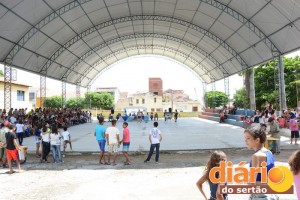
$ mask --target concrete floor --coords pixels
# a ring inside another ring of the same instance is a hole
[[[231,148],[241,148],[245,147],[243,136],[243,130],[242,128],[225,124],[221,124],[211,121],[198,118],[180,118],[176,124],[173,120],[167,120],[166,122],[162,119],[158,120],[159,125],[158,127],[161,131],[163,136],[163,140],[161,144],[161,150],[189,150]],[[73,151],[86,152],[96,152],[100,150],[94,136],[94,130],[98,120],[94,120],[93,123],[87,123],[80,125],[73,126],[68,129],[72,138]],[[151,121],[147,123],[144,122],[140,123],[134,121],[129,123],[128,129],[129,127],[131,134],[131,138],[130,151],[149,151],[149,145],[148,134],[153,125]],[[24,139],[23,145],[29,146],[29,151],[34,151],[35,149],[34,137],[29,137]],[[117,126],[122,134],[122,122],[118,121]],[[104,122],[106,127],[110,126],[110,122]]]

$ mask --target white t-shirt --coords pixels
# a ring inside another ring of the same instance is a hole
[[[153,144],[157,144],[161,142],[159,141],[161,132],[158,128],[157,128],[152,128],[149,133],[151,136],[152,145]]]
[[[53,145],[61,145],[60,137],[61,137],[60,133],[56,134],[52,133],[50,135],[50,144]]]
[[[119,135],[119,131],[118,128],[114,127],[108,127],[106,130],[106,134],[110,135],[109,136],[109,144],[114,144],[118,142],[117,139],[117,135]]]
[[[43,141],[46,142],[50,142],[49,134],[50,135],[51,134],[47,133],[45,134],[41,134],[42,138]]]
[[[14,123],[18,120],[13,116],[10,117],[10,122],[13,123]]]
[[[69,140],[70,140],[70,133],[67,131],[65,131],[61,133],[62,136],[64,141]]]
[[[16,124],[16,133],[20,133],[24,131],[23,130],[24,124]]]

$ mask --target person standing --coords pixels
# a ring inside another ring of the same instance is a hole
[[[153,125],[154,127],[150,130],[149,134],[149,138],[150,144],[151,144],[149,153],[147,158],[144,162],[146,163],[150,161],[151,158],[154,151],[155,148],[156,150],[156,155],[155,160],[157,164],[159,160],[159,153],[160,143],[162,140],[162,136],[161,131],[157,128],[158,126],[158,122],[154,122]]]
[[[178,114],[177,108],[176,110],[175,108],[174,118],[175,122],[177,122]]]
[[[296,190],[297,198],[298,199],[300,199],[300,150],[297,150],[291,155],[288,162],[290,166],[290,168],[293,174],[294,178],[294,185]]]
[[[12,169],[12,160],[15,160],[17,164],[18,170],[18,172],[21,172],[20,162],[18,156],[18,150],[22,150],[22,149],[18,144],[16,140],[16,136],[15,132],[16,130],[16,126],[13,124],[12,123],[9,127],[9,133],[8,131],[5,135],[6,141],[6,152],[9,169],[9,174],[15,173],[14,172]]]
[[[67,144],[71,145],[70,146],[71,152],[72,150],[71,136],[70,134],[67,130],[67,128],[65,125],[63,128],[64,131],[61,133],[63,140],[63,154],[65,154],[65,149],[67,148]]]
[[[18,139],[19,145],[22,145],[23,141],[24,133],[25,129],[24,131],[24,123],[23,125],[22,120],[20,120],[16,125],[16,132]]]
[[[42,139],[42,157],[41,162],[45,162],[49,163],[49,161],[47,160],[49,152],[50,152],[50,136],[49,131],[47,125],[45,125],[42,130],[42,135],[41,133]]]
[[[105,118],[101,117],[99,119],[99,126],[98,124],[95,128],[95,131],[94,136],[96,136],[96,139],[100,148],[100,154],[99,163],[102,164],[108,164],[105,159],[105,146],[106,140],[105,135],[106,129],[103,125],[104,123],[104,119]],[[102,158],[103,160],[105,162],[102,162]]]
[[[7,168],[6,163],[7,162],[6,155],[6,141],[5,134],[9,132],[9,128],[7,127],[9,124],[9,122],[5,123],[3,123],[1,124],[0,135],[0,159],[2,162],[2,166],[3,168]]]
[[[220,166],[220,162],[226,162],[227,158],[226,154],[222,151],[217,150],[212,153],[209,160],[208,161],[204,172],[200,179],[197,181],[196,185],[201,193],[204,197],[206,199],[208,199],[204,191],[202,185],[207,181],[209,185],[210,191],[210,197],[209,199],[215,199],[222,200],[227,199],[227,194],[221,194],[221,191],[220,186],[223,184],[213,183],[211,182],[209,178],[209,174],[212,168]]]
[[[280,138],[279,127],[277,123],[276,123],[274,118],[270,117],[269,116],[268,123],[270,127],[270,131],[267,133],[272,135],[270,136],[279,140],[273,141],[273,146],[272,151],[278,155],[279,153],[280,155]]]
[[[295,115],[288,114],[290,115],[290,119],[288,123],[289,125],[289,127],[291,131],[291,140],[290,144],[294,143],[293,142],[293,138],[295,141],[295,145],[298,145],[297,140],[299,137],[299,133],[297,120]]]
[[[130,165],[129,155],[128,154],[130,143],[130,132],[128,128],[128,124],[129,123],[125,122],[123,124],[123,137],[121,141],[120,140],[120,144],[123,143],[123,150],[122,152],[126,159],[124,163],[126,165]]]
[[[117,165],[116,164],[117,155],[119,146],[120,146],[119,133],[118,127],[117,129],[116,126],[116,120],[113,119],[111,122],[112,125],[106,129],[106,132],[105,132],[107,144],[109,149],[108,154],[108,164],[110,164],[110,159],[111,153],[114,153],[113,162],[113,166]]]
[[[57,162],[56,161],[56,155],[58,155],[59,161],[60,162],[64,162],[62,161],[61,148],[60,150],[61,144],[61,136],[59,132],[58,134],[58,130],[56,126],[53,126],[52,129],[52,133],[50,133],[50,143],[52,151],[53,163]]]
[[[41,157],[41,155],[39,151],[41,142],[41,131],[42,133],[41,128],[42,128],[41,125],[36,125],[34,129],[34,134],[36,146],[36,157],[39,158]]]
[[[246,146],[250,149],[254,150],[256,152],[252,155],[249,167],[253,167],[256,168],[261,167],[263,162],[267,162],[266,163],[267,174],[275,165],[275,160],[273,155],[272,152],[264,147],[264,143],[266,140],[266,135],[264,131],[252,129],[247,129],[244,131],[244,135]],[[255,199],[279,199],[275,196],[277,195],[261,194],[251,194],[249,198],[250,200]],[[260,184],[262,177],[261,179],[262,174],[260,173],[256,173],[258,174],[255,174],[256,185]]]

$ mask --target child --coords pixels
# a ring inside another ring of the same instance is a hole
[[[64,129],[64,132],[62,132],[63,142],[63,154],[65,154],[65,149],[67,148],[67,144],[71,145],[70,146],[71,152],[72,150],[72,146],[70,133],[67,131],[67,127],[62,128]]]
[[[209,160],[208,160],[206,168],[203,175],[202,176],[197,182],[196,184],[200,192],[201,192],[205,199],[208,199],[206,196],[204,192],[202,187],[203,183],[207,181],[209,183],[210,191],[210,199],[227,199],[227,194],[223,194],[222,196],[219,185],[221,184],[217,184],[210,182],[209,175],[210,170],[215,167],[219,166],[220,162],[222,161],[226,161],[226,154],[222,151],[214,151],[211,155]]]
[[[289,115],[291,116],[289,122],[288,122],[290,130],[291,130],[291,140],[290,144],[294,143],[293,142],[293,138],[295,141],[295,145],[298,145],[297,140],[299,137],[299,133],[297,120],[295,115]]]
[[[267,167],[267,172],[272,168],[275,166],[275,160],[271,151],[263,147],[263,145],[266,140],[266,134],[264,131],[253,129],[249,129],[251,130],[245,130],[244,132],[245,142],[247,147],[255,151],[256,152],[252,155],[249,167],[261,167],[262,162],[266,162],[267,164],[266,169]],[[260,194],[251,194],[249,199],[260,199],[260,198],[264,199],[268,199],[272,197],[274,197],[274,199],[278,199],[274,195]],[[259,173],[257,174],[256,175],[256,182],[258,185],[261,181],[261,174]]]
[[[297,199],[300,199],[300,150],[298,150],[294,152],[289,159],[289,162],[290,168],[294,176],[294,183],[296,191],[297,197]]]
[[[130,143],[130,132],[128,128],[128,124],[129,123],[125,122],[123,124],[123,137],[119,144],[123,143],[123,150],[122,152],[125,157],[126,160],[125,160],[124,164],[126,165],[130,165],[129,155],[128,154]]]
[[[159,153],[160,143],[162,140],[162,136],[161,131],[157,128],[158,126],[158,122],[155,121],[153,124],[154,127],[150,130],[149,137],[150,144],[151,144],[149,153],[147,158],[144,162],[146,163],[150,161],[151,158],[154,151],[155,148],[156,150],[156,155],[155,160],[157,164],[159,160]]]

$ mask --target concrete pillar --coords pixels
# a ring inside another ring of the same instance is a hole
[[[286,100],[285,86],[284,71],[284,67],[283,56],[280,55],[279,58],[279,94],[280,106],[280,110],[285,110],[287,109]]]
[[[250,107],[251,110],[256,110],[256,106],[255,91],[254,75],[254,68],[252,68],[250,72],[249,82],[250,82]]]

